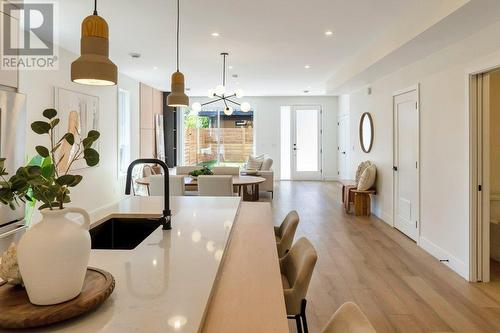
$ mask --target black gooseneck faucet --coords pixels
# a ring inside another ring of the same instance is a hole
[[[169,198],[169,171],[168,167],[165,162],[158,159],[151,159],[146,158],[142,159],[137,159],[132,162],[129,166],[127,172],[125,194],[129,195],[131,191],[132,176],[132,172],[135,165],[140,164],[157,164],[161,166],[164,171],[164,206],[163,215],[160,220],[162,224],[164,230],[171,230],[171,214]]]

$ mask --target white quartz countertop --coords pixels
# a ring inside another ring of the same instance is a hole
[[[173,230],[163,231],[160,227],[133,250],[92,250],[89,266],[100,268],[110,272],[116,280],[115,290],[108,300],[94,312],[72,320],[43,329],[36,329],[35,332],[70,332],[74,333],[109,332],[123,333],[130,332],[197,332],[201,324],[233,223],[238,212],[240,197],[196,197],[171,197],[172,221]],[[163,208],[162,197],[129,197],[114,205],[109,207],[93,220],[95,225],[111,217],[155,217],[160,215]]]

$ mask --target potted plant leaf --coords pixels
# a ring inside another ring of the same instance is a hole
[[[71,202],[70,192],[82,181],[83,177],[72,173],[71,167],[77,161],[84,160],[89,167],[99,164],[99,153],[92,147],[101,135],[98,131],[91,130],[83,138],[77,129],[75,133],[66,133],[60,139],[56,138],[56,129],[60,121],[55,109],[47,109],[42,112],[45,120],[32,123],[30,128],[37,134],[47,136],[49,140],[49,147],[40,145],[35,147],[36,152],[47,161],[41,166],[28,165],[20,168],[9,178],[4,166],[5,159],[0,159],[0,203],[14,208],[20,201],[25,202],[35,200],[41,202],[40,209],[43,218],[40,222],[32,226],[23,236],[18,244],[17,253],[20,272],[31,302],[38,305],[58,304],[76,297],[82,289],[90,254],[90,237],[89,233],[90,221],[88,213],[83,209],[65,206]],[[84,222],[78,223],[65,217],[69,213],[82,214]],[[63,160],[67,162],[63,171],[59,166]],[[62,150],[61,147],[70,145],[71,149]]]
[[[204,166],[200,169],[198,169],[191,172],[189,174],[192,178],[197,179],[198,176],[203,175],[213,175],[212,169],[211,171],[207,166]]]

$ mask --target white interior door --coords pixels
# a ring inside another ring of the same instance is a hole
[[[417,241],[419,234],[419,121],[418,98],[418,88],[394,96],[394,226],[413,240]]]
[[[350,179],[349,168],[349,137],[350,133],[349,124],[349,115],[344,115],[339,118],[338,125],[338,160],[339,170],[338,174],[340,179]]]
[[[321,180],[322,175],[321,140],[321,107],[317,106],[293,106],[291,114],[292,129],[291,133],[292,137],[291,144],[292,142],[292,162],[291,175],[293,180]]]

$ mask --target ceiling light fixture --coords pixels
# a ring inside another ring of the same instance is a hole
[[[327,32],[326,30],[324,34],[327,36],[329,36],[333,35],[333,32],[329,30],[327,30]]]
[[[176,46],[176,72],[173,73],[171,77],[171,91],[167,98],[167,105],[171,107],[187,107],[189,104],[189,99],[185,92],[185,86],[184,75],[179,70],[179,41],[180,19],[180,7],[179,0],[177,0],[177,23]]]
[[[218,37],[221,35],[217,32],[214,32],[210,35],[213,37]]]
[[[97,0],[94,0],[94,10],[93,15],[87,16],[83,21],[81,27],[81,56],[71,64],[71,80],[76,83],[87,85],[112,86],[117,84],[117,67],[109,58],[109,28],[107,23],[103,18],[98,15],[97,8]]]
[[[222,85],[218,85],[215,89],[209,89],[207,96],[210,98],[216,98],[216,99],[202,104],[198,102],[193,103],[191,107],[194,112],[200,112],[203,106],[217,102],[222,100],[225,106],[224,110],[224,114],[228,116],[233,114],[234,110],[232,106],[229,105],[228,102],[240,107],[241,111],[246,112],[250,111],[251,106],[248,102],[238,103],[231,99],[231,98],[235,97],[239,99],[245,95],[241,89],[237,89],[233,94],[226,94],[226,58],[229,54],[224,52],[225,53],[221,53],[223,60]]]
[[[304,66],[305,69],[310,69],[311,67],[311,66],[307,64],[307,65]]]

